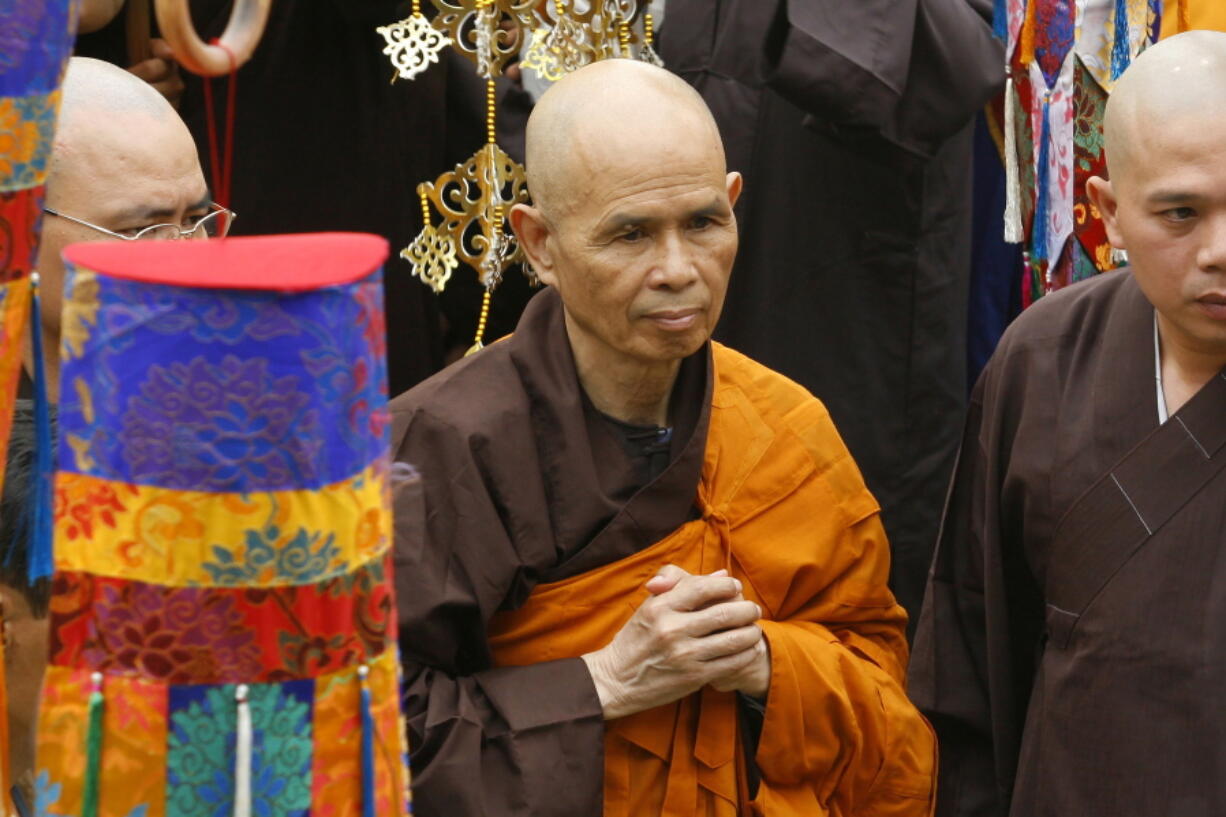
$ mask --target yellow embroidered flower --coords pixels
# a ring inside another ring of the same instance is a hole
[[[39,128],[36,122],[25,118],[17,107],[17,99],[0,97],[0,181],[16,175],[20,166],[30,163],[35,157],[39,144]]]
[[[91,330],[97,323],[99,285],[96,273],[81,271],[71,277],[71,290],[66,292],[65,303],[62,316],[61,337],[61,348],[66,360],[81,357],[88,342]]]

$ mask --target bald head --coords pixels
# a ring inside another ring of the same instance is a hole
[[[562,302],[571,349],[585,390],[598,410],[631,423],[664,423],[661,413],[682,359],[694,354],[708,340],[719,317],[738,244],[734,207],[742,186],[740,174],[727,172],[724,150],[716,124],[701,97],[678,77],[645,63],[616,59],[590,65],[562,79],[542,97],[529,122],[527,137],[527,169],[533,205],[515,204],[509,217],[519,243],[541,282],[556,289]]]
[[[682,79],[663,69],[638,61],[614,59],[593,63],[564,77],[544,94],[529,119],[526,143],[528,184],[534,201],[547,215],[560,216],[577,200],[582,198],[590,170],[618,162],[650,166],[678,147],[705,152],[724,173],[724,153],[717,126],[702,97]]]
[[[161,124],[176,123],[187,133],[177,113],[165,98],[147,83],[125,70],[104,61],[74,56],[69,62],[62,89],[62,99],[53,153],[51,159],[49,187],[54,188],[57,176],[84,152],[85,143],[105,143],[134,136],[130,129],[142,119],[149,119]]]
[[[1222,317],[1220,303],[1226,288],[1226,33],[1194,31],[1166,39],[1142,53],[1119,79],[1108,102],[1104,126],[1110,178],[1092,177],[1087,181],[1086,194],[1103,221],[1111,246],[1127,251],[1131,275],[1156,311],[1164,374],[1174,366],[1183,382],[1204,381],[1226,364],[1226,317]]]
[[[71,58],[62,89],[61,109],[49,165],[45,203],[51,214],[44,220],[38,267],[42,280],[42,324],[52,373],[57,370],[61,296],[64,274],[61,251],[73,242],[105,240],[109,232],[132,236],[149,226],[167,223],[178,225],[209,212],[209,197],[192,135],[174,109],[153,87],[128,72],[97,59]]]
[[[1111,176],[1117,182],[1126,180],[1135,165],[1156,148],[1160,131],[1173,128],[1205,126],[1205,116],[1218,116],[1226,111],[1226,33],[1213,31],[1189,31],[1164,40],[1144,51],[1122,75],[1112,92],[1107,105],[1104,125],[1105,143]]]
[[[61,126],[78,118],[102,115],[120,115],[139,113],[160,119],[177,118],[177,113],[165,98],[150,85],[129,72],[104,61],[82,57],[75,57],[70,60],[62,88]]]

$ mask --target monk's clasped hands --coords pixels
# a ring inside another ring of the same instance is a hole
[[[670,564],[646,585],[651,594],[605,648],[582,656],[592,676],[606,720],[623,717],[675,701],[709,684],[722,691],[738,690],[755,697],[765,697],[770,681],[769,649],[756,621],[762,616],[758,605],[743,598],[741,582],[722,571],[698,577]]]

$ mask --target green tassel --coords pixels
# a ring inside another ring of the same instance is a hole
[[[83,790],[82,817],[97,817],[99,800],[101,748],[103,729],[103,696],[102,687],[103,675],[96,671],[92,676],[93,690],[89,698],[88,709],[88,723],[85,778]]]

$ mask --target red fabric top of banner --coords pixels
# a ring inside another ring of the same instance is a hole
[[[70,264],[116,278],[174,286],[205,288],[265,290],[295,292],[351,283],[370,275],[388,258],[388,242],[382,237],[361,233],[316,233],[199,240],[163,241],[104,241],[73,244],[64,249],[63,258]]]

